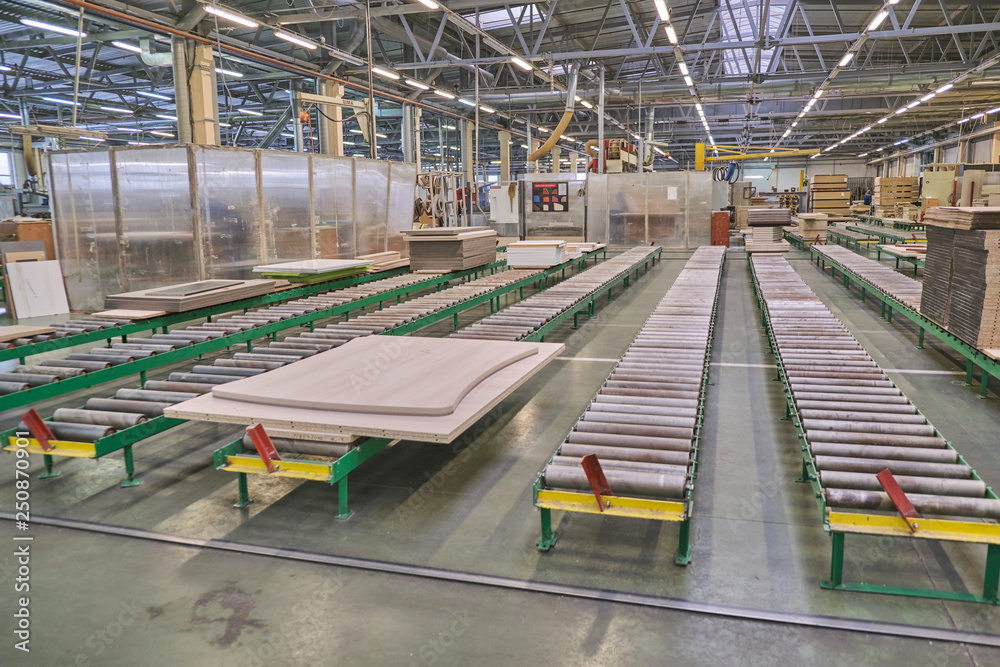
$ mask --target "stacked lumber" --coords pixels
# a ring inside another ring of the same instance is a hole
[[[360,260],[319,259],[309,259],[258,266],[254,267],[253,272],[269,277],[288,280],[297,283],[317,283],[366,273],[371,265],[368,261]]]
[[[780,227],[790,224],[791,220],[791,210],[783,208],[776,209],[766,208],[750,208],[747,212],[747,226],[752,227]]]
[[[112,309],[145,310],[172,312],[183,312],[270,293],[274,288],[275,280],[207,280],[193,282],[162,288],[109,295],[105,297],[105,308]]]
[[[547,268],[567,261],[567,242],[560,240],[530,240],[507,244],[507,265],[511,268]]]
[[[816,239],[822,241],[826,241],[826,236],[828,224],[828,215],[824,213],[802,213],[797,216],[798,230],[805,239]]]
[[[372,263],[367,273],[376,273],[393,269],[404,267],[409,265],[409,258],[403,258],[398,251],[390,251],[385,252],[356,256],[355,259]]]
[[[780,226],[757,226],[750,228],[750,234],[746,237],[745,246],[747,254],[758,253],[780,253],[787,252],[791,247],[789,243],[783,240],[783,228]]]
[[[952,229],[970,230],[985,229],[1000,229],[1000,207],[938,207],[929,208],[925,214],[925,224]]]
[[[755,210],[759,208],[763,208],[765,209],[768,207],[756,207],[736,206],[736,219],[737,229],[746,229],[748,226],[748,217],[751,210]]]
[[[842,174],[835,175],[819,175],[813,176],[809,187],[811,204],[811,211],[815,213],[825,213],[835,216],[848,216],[850,212],[851,199],[849,190],[847,186],[847,176]]]
[[[906,206],[917,204],[919,200],[919,179],[915,177],[880,177],[875,179],[874,197],[875,213],[876,217],[902,217],[897,209],[897,203]]]
[[[981,349],[1000,347],[1000,219],[992,229],[961,229],[930,224],[927,228],[928,246],[923,284],[921,313],[944,327],[958,338]],[[969,215],[965,215],[962,224],[987,224],[982,221],[974,223]]]
[[[494,262],[496,255],[496,232],[488,227],[462,227],[458,228],[437,228],[410,230],[402,232],[404,240],[408,243],[411,269],[415,271],[451,271],[468,269]]]

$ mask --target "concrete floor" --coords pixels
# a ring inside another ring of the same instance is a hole
[[[649,664],[682,655],[686,664],[849,664],[984,665],[1000,663],[1000,649],[926,640],[915,627],[908,638],[822,628],[827,616],[1000,635],[1000,613],[983,605],[821,590],[817,584],[829,569],[829,543],[808,486],[793,483],[800,466],[793,426],[780,420],[785,408],[754,302],[744,254],[733,250],[724,277],[694,514],[692,564],[684,569],[673,565],[678,527],[651,521],[555,514],[560,542],[547,554],[535,550],[539,521],[529,493],[536,474],[565,435],[683,265],[685,254],[674,253],[575,332],[566,327],[547,339],[565,341],[567,352],[451,446],[403,442],[370,460],[350,478],[353,518],[336,521],[336,489],[314,482],[250,479],[251,506],[235,511],[236,477],[212,470],[211,452],[237,435],[233,428],[187,423],[135,447],[142,487],[120,489],[121,457],[60,462],[61,478],[32,481],[32,514],[144,530],[171,537],[174,543],[43,526],[33,527],[32,591],[33,649],[28,659],[11,648],[13,555],[0,556],[1,664],[114,664],[313,665],[322,660],[346,665]],[[962,384],[964,366],[944,347],[915,350],[916,329],[901,320],[890,325],[796,251],[787,255],[795,268],[917,405],[989,483],[1000,479],[1000,412],[994,392],[986,402]],[[975,591],[982,587],[985,547],[849,537],[845,580]],[[177,544],[178,539],[215,540],[423,567],[506,578],[506,587],[462,583]],[[510,588],[537,582],[604,591],[608,597],[637,594],[747,609],[744,619]],[[0,511],[11,512],[14,495],[12,465],[0,468]],[[809,626],[756,620],[769,611],[800,615]],[[95,394],[113,394],[105,384]]]

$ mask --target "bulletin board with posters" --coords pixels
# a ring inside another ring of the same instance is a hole
[[[568,182],[563,182],[532,183],[532,212],[566,212],[568,208]]]

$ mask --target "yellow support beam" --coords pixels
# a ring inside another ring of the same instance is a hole
[[[610,506],[601,511],[593,494],[566,491],[540,490],[538,493],[536,507],[595,514],[681,522],[687,518],[685,503],[679,502],[617,496],[605,497]]]
[[[17,447],[16,442],[20,439],[12,436],[8,438],[9,444],[3,450],[8,451],[16,451],[20,449],[26,449],[29,453],[54,456],[85,458],[96,458],[96,448],[94,443],[53,440],[48,441],[51,449],[46,452],[35,438],[29,438],[27,447]]]
[[[237,455],[226,457],[226,465],[222,470],[239,473],[271,475],[272,476],[328,482],[333,476],[333,463],[292,460],[284,460],[275,462],[278,468],[274,473],[269,473],[263,460],[257,456],[245,456]]]
[[[915,532],[911,532],[905,521],[900,516],[872,515],[830,511],[828,519],[829,529],[833,532],[867,534],[989,544],[1000,544],[1000,524],[971,521],[947,520],[920,518],[914,520],[918,527]]]
[[[706,144],[699,142],[696,146],[696,161],[695,166],[696,170],[704,170],[707,162],[724,162],[755,159],[809,156],[820,153],[820,149],[774,149],[766,147],[745,147],[717,145],[712,148],[718,155],[706,156]]]

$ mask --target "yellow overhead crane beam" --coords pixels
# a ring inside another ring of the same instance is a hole
[[[748,147],[716,145],[711,149],[719,155],[706,156],[706,144],[699,142],[696,146],[696,153],[695,170],[700,171],[705,169],[707,162],[726,162],[752,159],[809,156],[820,153],[820,149],[777,149],[765,147]]]

